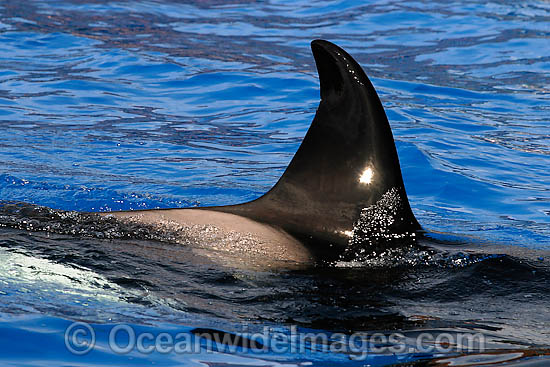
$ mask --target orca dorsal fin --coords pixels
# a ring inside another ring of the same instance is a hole
[[[310,43],[319,74],[321,101],[310,127],[305,136],[301,145],[282,176],[273,188],[260,198],[244,204],[213,208],[222,211],[241,215],[263,222],[276,225],[301,238],[316,240],[343,246],[347,245],[356,225],[364,214],[387,202],[396,205],[395,200],[388,200],[387,195],[397,196],[400,201],[392,210],[395,214],[390,231],[414,231],[420,228],[410,208],[403,183],[398,157],[389,123],[379,98],[373,86],[360,66],[347,52],[327,41],[316,40]]]

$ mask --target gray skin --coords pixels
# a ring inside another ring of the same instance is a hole
[[[281,178],[271,190],[256,200],[238,205],[185,209],[169,209],[115,212],[102,214],[146,224],[177,229],[186,243],[198,243],[200,248],[212,250],[219,258],[234,257],[240,262],[260,267],[295,266],[310,265],[325,259],[333,259],[347,248],[356,233],[359,222],[375,223],[361,233],[378,239],[377,246],[385,246],[379,241],[381,233],[398,236],[415,232],[421,229],[410,208],[403,183],[398,157],[389,123],[377,93],[359,64],[341,48],[327,41],[315,40],[311,44],[319,75],[321,100],[314,119],[301,145]],[[384,198],[390,193],[394,196],[390,204]],[[381,214],[385,218],[382,224],[376,221]],[[366,219],[362,213],[367,213],[370,217]]]

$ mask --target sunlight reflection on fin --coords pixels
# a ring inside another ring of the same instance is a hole
[[[367,167],[362,173],[359,179],[359,182],[365,184],[369,184],[372,182],[373,174],[374,174],[372,169],[369,167]]]

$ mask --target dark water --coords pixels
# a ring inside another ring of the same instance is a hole
[[[106,348],[108,330],[118,323],[129,324],[140,332],[181,331],[190,336],[196,328],[236,332],[270,327],[333,332],[403,332],[410,344],[417,333],[482,332],[491,353],[452,359],[453,365],[482,365],[481,361],[550,364],[550,272],[548,261],[550,227],[549,162],[550,3],[544,1],[516,2],[290,2],[200,1],[196,2],[8,1],[0,2],[0,200],[4,200],[0,213],[0,355],[2,365],[139,365],[153,362],[159,365],[381,365],[409,363],[444,365],[461,352],[371,352],[365,361],[344,353],[296,352],[255,354],[251,352],[176,354],[117,354]],[[408,252],[387,254],[369,262],[347,262],[301,271],[264,272],[226,269],[175,241],[170,235],[75,213],[50,211],[42,206],[65,210],[92,211],[231,204],[257,198],[275,183],[297,148],[313,116],[319,99],[317,78],[308,42],[321,37],[341,45],[360,62],[379,92],[392,125],[411,206],[420,223],[428,230],[458,234],[457,244],[426,242],[436,250],[417,248]],[[82,357],[69,353],[63,341],[66,328],[77,319],[93,324],[100,346]]]

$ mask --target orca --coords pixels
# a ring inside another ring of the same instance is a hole
[[[181,237],[188,243],[201,243],[201,247],[232,255],[240,260],[271,264],[275,261],[305,264],[314,263],[320,259],[334,259],[353,248],[398,246],[401,242],[414,237],[422,229],[412,211],[406,194],[397,153],[390,125],[381,102],[372,84],[359,64],[343,49],[325,40],[313,40],[311,46],[320,81],[320,102],[314,118],[298,150],[275,186],[256,200],[236,205],[190,208],[125,211],[101,214],[145,224],[178,229]]]

